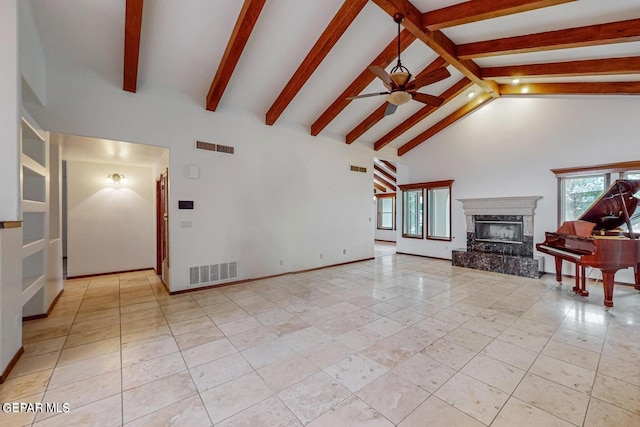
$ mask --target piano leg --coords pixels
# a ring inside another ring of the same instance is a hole
[[[615,271],[610,272],[603,270],[603,278],[604,300],[604,304],[606,311],[613,306],[613,294]]]
[[[581,283],[580,279],[581,275],[581,265],[577,263],[575,265],[575,285],[573,288],[574,293],[580,295],[581,293],[580,283]]]
[[[634,267],[635,288],[635,289],[640,291],[640,264],[636,264]]]
[[[581,277],[580,290],[580,295],[583,296],[589,296],[589,292],[586,289],[586,266],[580,264]]]
[[[555,261],[556,279],[557,282],[561,284],[562,282],[562,260],[561,258],[556,256],[555,258],[554,256]]]

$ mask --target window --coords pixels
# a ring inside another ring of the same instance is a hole
[[[416,190],[408,190],[403,193],[403,237],[412,237],[423,238],[423,189],[418,189]]]
[[[450,186],[445,187],[431,188],[427,190],[428,194],[427,200],[428,210],[427,220],[428,224],[428,231],[427,238],[434,239],[438,239],[451,240],[451,229],[450,225],[451,219],[451,213]]]
[[[425,220],[427,224],[426,239],[451,240],[451,188],[453,181],[449,180],[403,185],[399,186],[403,193],[403,237],[418,238],[424,238],[423,224]]]
[[[618,163],[552,170],[558,179],[558,202],[559,210],[558,215],[559,223],[578,219],[602,193],[617,179],[640,179],[640,161],[632,161]],[[636,218],[631,218],[634,230],[640,227],[640,216]]]
[[[601,175],[569,177],[562,178],[561,185],[562,201],[561,222],[575,220],[579,218],[582,214],[600,195],[608,186],[608,174],[601,174]]]
[[[377,203],[377,228],[383,230],[395,230],[395,195],[390,196],[382,195],[376,195]]]

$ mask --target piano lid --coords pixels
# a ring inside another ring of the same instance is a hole
[[[629,218],[633,217],[640,200],[640,194],[636,194],[640,191],[640,180],[616,180],[578,219],[596,224],[594,230],[612,230],[624,224],[628,219],[625,215],[625,207]]]

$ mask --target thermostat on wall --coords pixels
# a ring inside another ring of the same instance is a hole
[[[179,209],[194,209],[194,202],[192,201],[185,201],[181,200],[177,203],[179,204]]]

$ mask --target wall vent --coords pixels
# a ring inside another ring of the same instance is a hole
[[[229,263],[229,268],[228,272],[229,274],[229,278],[236,278],[238,274],[238,268],[237,262],[233,262]]]
[[[197,149],[212,151],[216,151],[216,144],[204,142],[202,141],[196,141],[196,143],[195,145]]]
[[[236,261],[231,262],[191,267],[189,269],[189,285],[193,286],[210,284],[218,281],[236,278],[238,277],[238,262]]]
[[[216,151],[218,152],[230,154],[234,154],[234,147],[230,146],[227,146],[218,144],[217,146],[217,150]]]
[[[200,268],[198,267],[191,267],[189,270],[189,284],[191,285],[195,285],[200,283],[200,274],[199,276]]]
[[[198,149],[203,150],[223,153],[230,154],[234,154],[235,148],[232,146],[228,146],[224,145],[205,142],[196,140],[195,143],[195,148]]]
[[[219,270],[220,280],[223,280],[228,279],[229,275],[228,274],[228,263],[221,263],[220,266]]]
[[[210,266],[210,279],[212,282],[215,281],[219,280],[219,268],[218,264],[216,264]]]
[[[350,170],[356,172],[360,172],[365,173],[367,172],[367,168],[366,167],[362,167],[353,165],[350,165]]]

